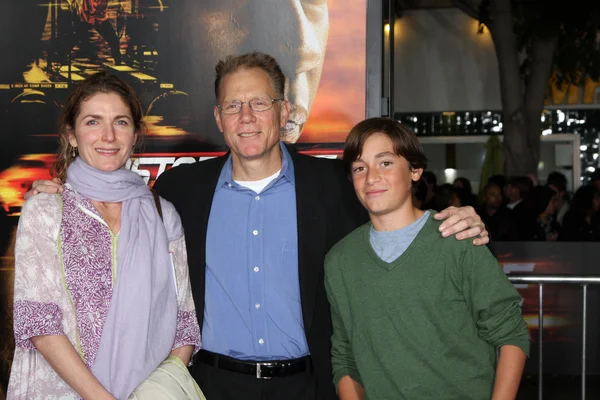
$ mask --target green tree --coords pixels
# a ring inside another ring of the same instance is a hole
[[[480,22],[480,30],[488,28],[495,46],[499,70],[503,121],[505,172],[506,176],[536,174],[540,156],[541,115],[551,78],[558,87],[567,84],[581,85],[586,76],[596,80],[600,79],[600,2],[576,0],[567,1],[549,0],[452,0],[453,5]]]

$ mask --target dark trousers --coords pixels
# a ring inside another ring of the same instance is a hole
[[[224,370],[196,361],[191,373],[208,400],[317,400],[321,398],[318,394],[314,377],[310,371],[300,373],[286,377],[270,379],[258,379],[254,376]]]

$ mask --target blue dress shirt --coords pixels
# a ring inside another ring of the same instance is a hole
[[[281,173],[258,194],[252,190],[239,185],[232,180],[232,162],[230,156],[223,168],[219,177],[209,217],[206,245],[206,286],[204,320],[202,332],[202,347],[209,351],[244,360],[271,360],[297,358],[309,354],[303,326],[298,271],[298,243],[294,170],[291,158],[286,148],[281,144],[283,156]]]

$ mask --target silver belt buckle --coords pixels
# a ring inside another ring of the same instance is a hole
[[[259,379],[271,379],[271,377],[264,377],[263,378],[261,369],[262,365],[268,366],[272,366],[274,364],[270,362],[265,362],[263,363],[256,363],[256,378]]]

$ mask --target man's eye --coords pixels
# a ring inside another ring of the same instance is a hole
[[[90,120],[85,124],[90,125],[96,125],[97,123],[97,121],[95,120]]]
[[[239,103],[226,103],[225,105],[225,109],[230,110],[234,110],[239,108],[240,107]]]
[[[365,168],[361,166],[359,167],[355,167],[353,170],[353,172],[357,173],[358,172],[362,172],[364,169]]]
[[[254,102],[254,106],[260,106],[258,107],[266,106],[268,103],[268,101],[263,99],[256,99],[252,102]]]
[[[383,161],[382,164],[383,166],[387,167],[392,165],[392,162],[390,161]]]

